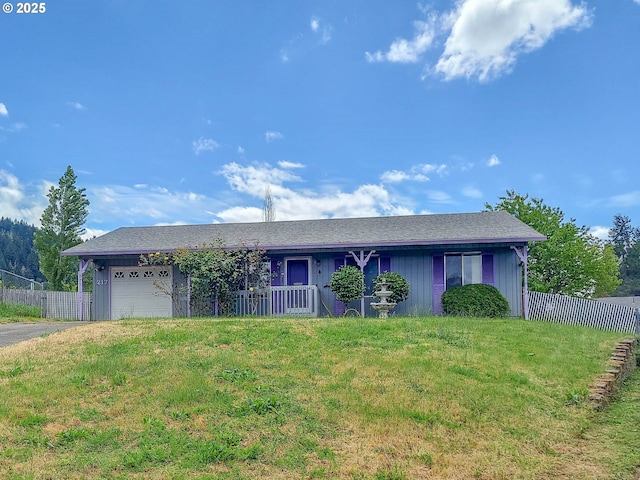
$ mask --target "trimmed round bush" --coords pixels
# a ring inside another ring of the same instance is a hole
[[[390,302],[400,303],[408,298],[410,291],[410,287],[408,282],[404,277],[397,273],[393,272],[384,272],[376,277],[373,281],[374,285],[373,290],[374,295],[380,289],[379,285],[383,277],[387,283],[387,290],[391,291],[392,295],[388,298]]]
[[[333,273],[329,285],[331,290],[335,293],[338,300],[346,304],[354,300],[361,298],[365,291],[364,275],[359,268],[349,265],[341,266],[341,267]]]
[[[480,317],[504,317],[509,315],[510,311],[510,307],[506,298],[502,295],[498,289],[490,285],[480,284],[469,284],[471,285],[458,286],[448,289],[442,296],[442,304],[445,313],[450,315]]]

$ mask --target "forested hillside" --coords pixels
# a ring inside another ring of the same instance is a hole
[[[45,281],[44,277],[39,270],[39,262],[38,255],[33,243],[36,227],[28,224],[23,221],[16,221],[2,217],[0,219],[0,269],[9,271],[30,279],[34,279],[40,281]]]

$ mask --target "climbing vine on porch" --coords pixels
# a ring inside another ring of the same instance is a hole
[[[220,238],[210,244],[181,248],[171,252],[159,252],[141,255],[139,265],[174,265],[188,280],[188,284],[183,288],[189,291],[191,314],[197,316],[203,316],[215,314],[226,316],[233,315],[235,295],[238,290],[255,290],[266,287],[269,281],[268,271],[265,273],[265,251],[256,245],[252,246],[242,245],[235,248],[227,248]],[[187,293],[183,291],[174,293]]]

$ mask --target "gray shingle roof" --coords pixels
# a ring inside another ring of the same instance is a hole
[[[139,227],[123,227],[64,251],[62,255],[88,256],[149,253],[210,244],[220,237],[228,247],[257,244],[268,250],[299,250],[323,248],[342,248],[427,245],[447,245],[495,243],[522,243],[532,241],[542,241],[547,238],[506,212],[482,212],[478,213],[417,215],[265,222]]]

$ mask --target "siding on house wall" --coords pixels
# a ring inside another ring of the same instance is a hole
[[[390,271],[400,273],[410,284],[410,294],[408,299],[397,306],[393,311],[399,315],[424,315],[432,313],[433,297],[433,256],[450,252],[481,251],[485,253],[493,253],[493,284],[507,299],[511,307],[511,314],[519,317],[522,313],[522,274],[517,255],[508,247],[490,248],[486,247],[470,250],[465,248],[441,250],[429,248],[403,249],[395,250],[374,249],[383,258],[390,257]],[[336,260],[345,258],[347,251],[335,251],[309,254],[300,254],[301,258],[311,256],[311,284],[317,285],[320,297],[320,316],[330,316],[340,312],[335,311],[336,301],[335,296],[328,286],[336,266]],[[110,266],[137,266],[139,259],[137,255],[132,256],[102,259],[97,260],[97,264],[106,267],[102,270],[94,272],[94,318],[98,320],[106,320],[110,318]],[[272,271],[277,273],[272,278],[272,285],[283,285],[284,255],[269,255]],[[186,304],[186,294],[181,293],[177,305],[173,306],[173,316],[185,316],[187,311]],[[186,285],[186,279],[174,268],[173,273],[174,285]],[[365,304],[365,313],[367,317],[377,316],[377,312],[369,305],[373,299],[367,298]],[[348,306],[360,310],[360,301],[356,301]],[[287,258],[295,257],[295,254],[286,254]],[[282,262],[279,267],[279,273],[277,262]]]
[[[425,250],[419,251],[402,251],[391,254],[391,271],[401,275],[408,281],[410,288],[410,293],[408,298],[394,309],[394,312],[399,315],[425,315],[431,313],[432,295],[432,253]]]
[[[522,269],[517,256],[513,250],[506,248],[494,252],[494,285],[506,298],[509,302],[512,316],[522,316]]]
[[[111,288],[110,267],[133,267],[138,266],[139,256],[130,256],[128,257],[122,257],[107,259],[101,259],[97,260],[97,264],[105,268],[101,270],[94,270],[94,312],[94,320],[107,320],[111,319]],[[184,300],[184,310],[181,311],[179,307],[173,306],[173,316],[182,316],[186,310],[186,300]],[[176,280],[181,280],[182,276],[173,267],[174,283],[175,286]]]
[[[94,269],[93,286],[93,318],[96,320],[106,320],[110,319],[110,273],[108,264],[102,260],[98,264],[104,269],[98,270]]]
[[[400,274],[410,283],[410,296],[406,301],[399,304],[394,311],[398,314],[413,315],[431,314],[433,302],[433,256],[442,256],[445,252],[436,252],[424,250],[414,250],[416,251],[399,252],[392,255],[391,264],[391,270]],[[486,249],[482,253],[493,253],[493,284],[507,299],[511,307],[511,316],[520,316],[522,312],[522,276],[518,258],[509,247],[492,250]],[[464,248],[456,251],[464,252]],[[485,280],[489,279],[485,275]]]

